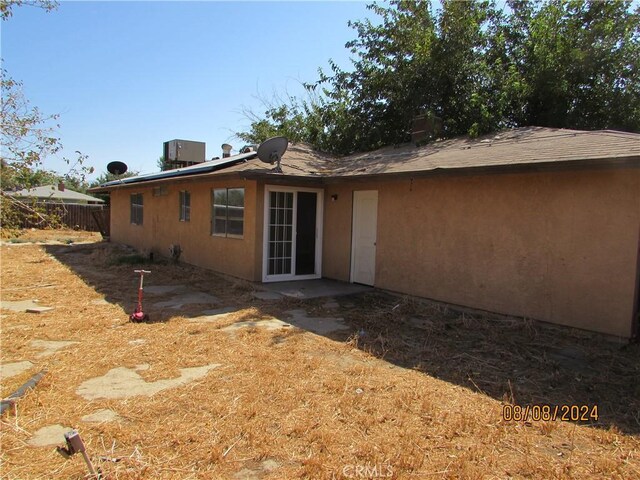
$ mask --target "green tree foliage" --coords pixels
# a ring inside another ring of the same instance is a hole
[[[31,106],[23,93],[22,83],[13,79],[4,68],[0,68],[0,78],[2,94],[0,112],[0,130],[2,149],[0,156],[0,186],[1,190],[28,188],[46,184],[54,184],[62,181],[72,189],[83,192],[86,188],[85,175],[93,172],[93,168],[84,167],[87,157],[80,152],[76,152],[77,157],[73,162],[67,158],[63,159],[70,167],[68,172],[62,176],[43,168],[45,158],[62,150],[62,145],[56,134],[58,115],[45,115],[36,107]],[[46,215],[38,205],[29,205],[0,192],[0,224],[5,231],[15,229],[20,223],[20,219],[25,216],[37,216],[41,225],[50,226],[60,224],[54,215]],[[4,22],[12,16],[14,8],[23,5],[39,7],[48,11],[57,8],[58,2],[46,0],[0,0],[0,17]]]
[[[62,175],[43,169],[44,161],[47,156],[57,153],[62,149],[62,144],[56,134],[58,115],[43,115],[37,107],[31,107],[28,100],[23,95],[21,83],[14,80],[9,76],[6,70],[2,68],[0,75],[2,90],[2,101],[0,109],[2,152],[0,156],[0,183],[3,190],[26,188],[63,181],[72,189],[80,191],[86,190],[85,175],[93,172],[93,168],[88,168],[83,165],[87,157],[80,152],[76,152],[77,157],[73,162],[65,157],[64,161],[70,166],[68,173]]]
[[[640,7],[633,10],[631,1],[548,0],[543,2],[508,0],[508,8],[503,10],[488,0],[469,2],[445,0],[436,12],[428,1],[394,0],[387,6],[372,4],[367,7],[378,16],[375,22],[368,20],[350,22],[358,36],[346,45],[353,55],[353,68],[346,72],[330,61],[330,73],[319,70],[319,81],[307,86],[310,94],[307,100],[291,98],[267,109],[264,116],[251,116],[250,130],[238,136],[256,144],[273,135],[285,135],[294,141],[305,141],[322,150],[343,154],[409,141],[411,121],[417,113],[426,113],[443,119],[442,136],[477,135],[508,127],[532,125],[584,129],[607,128],[640,131]]]
[[[160,171],[164,171],[172,169],[172,166],[170,162],[165,159],[164,155],[159,157],[156,163],[156,164]]]
[[[21,6],[31,6],[41,8],[47,11],[50,11],[57,8],[58,2],[54,0],[0,0],[0,17],[3,21],[9,19],[13,14],[13,8]]]

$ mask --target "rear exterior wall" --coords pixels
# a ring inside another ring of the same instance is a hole
[[[378,190],[378,220],[375,287],[495,312],[531,318],[626,337],[631,335],[637,273],[640,224],[640,169],[618,169],[462,176],[443,176],[382,182],[340,183],[329,185],[326,191],[323,266],[324,277],[350,281],[352,199],[354,190]]]
[[[177,244],[181,247],[181,261],[252,281],[260,279],[260,271],[256,271],[256,267],[261,261],[261,257],[257,258],[256,238],[261,239],[261,219],[256,219],[257,186],[255,181],[237,179],[226,181],[174,181],[145,186],[132,186],[111,191],[111,239],[115,242],[129,245],[139,250],[167,257],[170,245]],[[212,188],[245,188],[244,230],[243,238],[224,237],[211,235]],[[130,194],[143,193],[143,225],[133,225],[130,220]],[[191,203],[190,221],[179,221],[179,192],[184,190],[189,191]],[[166,188],[166,195],[153,196],[153,186]]]

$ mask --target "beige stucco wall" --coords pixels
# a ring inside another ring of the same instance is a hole
[[[620,169],[467,176],[443,176],[411,180],[407,179],[380,183],[329,184],[325,193],[325,229],[323,261],[323,276],[348,281],[350,265],[352,191],[357,190],[378,190],[378,235],[376,259],[376,287],[497,312],[553,322],[625,337],[630,337],[636,275],[640,218],[640,169]],[[338,195],[338,201],[330,200],[333,193]]]
[[[130,245],[142,251],[152,251],[163,256],[168,256],[170,244],[179,244],[182,250],[181,261],[249,280],[259,280],[261,271],[254,270],[257,263],[256,252],[256,234],[261,238],[262,231],[258,229],[255,206],[256,202],[257,186],[255,181],[241,180],[195,182],[193,180],[158,184],[167,187],[167,195],[153,197],[152,186],[140,187],[133,186],[111,191],[111,241]],[[230,188],[245,187],[244,235],[242,239],[210,235],[211,201],[211,189],[225,187]],[[144,212],[143,225],[131,225],[130,220],[130,196],[134,193],[144,193]],[[191,218],[189,222],[179,222],[179,193],[182,189],[191,192]]]

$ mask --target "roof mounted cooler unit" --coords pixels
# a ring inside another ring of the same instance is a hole
[[[205,143],[194,141],[175,139],[170,141],[164,142],[164,158],[175,168],[184,167],[205,162]]]

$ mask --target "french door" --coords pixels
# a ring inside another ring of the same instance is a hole
[[[265,193],[263,271],[263,282],[321,278],[322,205],[323,195],[322,190],[269,186],[265,186]]]

